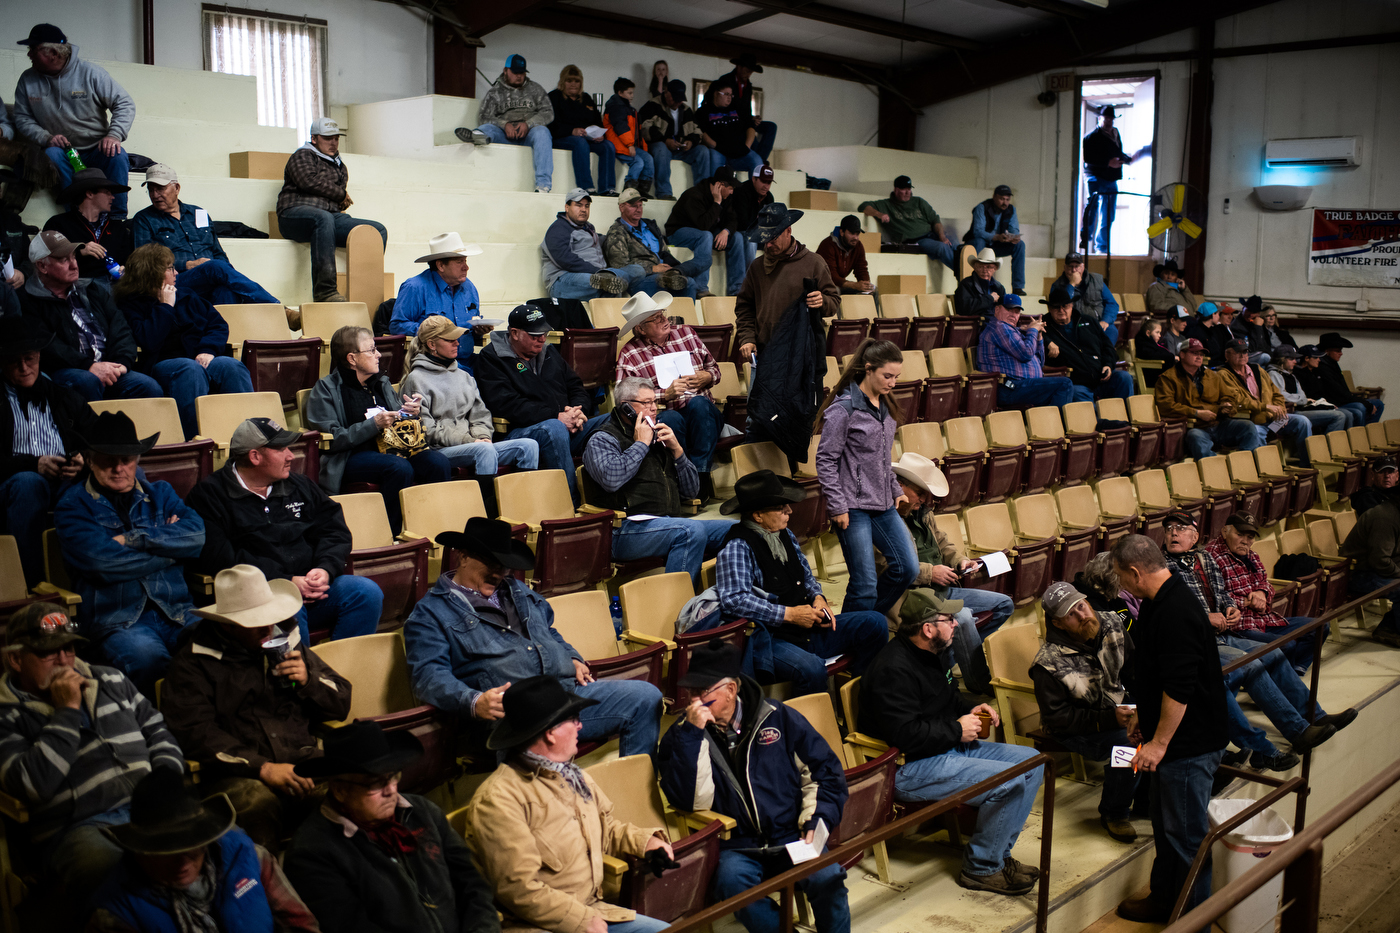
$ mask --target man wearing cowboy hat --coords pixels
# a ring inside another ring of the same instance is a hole
[[[59,196],[60,203],[72,205],[68,211],[50,217],[43,228],[61,233],[71,242],[79,245],[77,253],[80,277],[110,283],[112,279],[104,259],[109,256],[119,265],[124,265],[134,248],[132,223],[111,213],[116,193],[130,191],[127,186],[113,184],[100,169],[90,168],[77,173],[73,181]]]
[[[72,486],[62,496],[55,511],[55,530],[76,591],[83,597],[77,617],[86,635],[98,644],[108,662],[125,673],[147,694],[163,673],[193,606],[183,575],[183,562],[198,557],[206,537],[202,518],[164,481],[149,481],[138,475],[139,458],[157,442],[158,434],[139,440],[134,424],[124,412],[103,412],[89,423],[82,438],[89,474],[82,486]]]
[[[1262,367],[1270,363],[1273,346],[1270,334],[1264,324],[1264,313],[1261,299],[1257,294],[1241,300],[1241,309],[1239,318],[1231,324],[1231,330],[1235,337],[1245,339],[1249,345],[1249,362]]]
[[[971,693],[985,695],[991,692],[990,674],[981,645],[985,637],[998,630],[1011,616],[1015,608],[1013,600],[1004,594],[957,585],[973,577],[980,564],[959,553],[956,545],[936,524],[934,510],[937,500],[947,495],[949,489],[946,478],[932,460],[909,450],[891,465],[908,501],[901,509],[904,521],[910,532],[919,561],[919,572],[912,586],[931,589],[944,599],[962,601],[963,607],[955,617],[958,625],[952,644],[953,653],[963,677],[964,686]],[[976,616],[990,612],[991,618],[979,628]],[[897,617],[897,607],[891,612]]]
[[[1184,444],[1187,455],[1195,459],[1212,456],[1214,444],[1238,450],[1253,450],[1262,444],[1250,420],[1232,417],[1239,405],[1235,388],[1219,373],[1205,367],[1205,347],[1194,337],[1181,346],[1176,364],[1163,369],[1154,386],[1154,400],[1163,417],[1190,419],[1193,424],[1187,432]]]
[[[734,92],[734,102],[740,114],[751,115],[754,134],[746,144],[765,162],[769,161],[776,137],[776,124],[762,119],[754,113],[752,98],[754,89],[751,79],[753,73],[763,73],[763,67],[752,52],[744,52],[728,61],[734,66],[732,71],[717,78],[714,84],[725,83],[731,86]]]
[[[125,854],[93,898],[95,911],[88,929],[92,933],[139,933],[169,930],[191,933],[214,930],[319,932],[321,925],[289,883],[274,855],[235,826],[234,808],[226,794],[216,793],[202,801],[177,777],[160,770],[140,780],[133,792],[129,822],[111,826],[105,831]]]
[[[1074,385],[1067,377],[1046,377],[1042,372],[1047,350],[1042,336],[1045,328],[1043,311],[1022,307],[1021,299],[1014,295],[1003,295],[993,307],[994,314],[980,332],[977,347],[979,368],[987,372],[1000,373],[1005,377],[998,386],[997,397],[999,407],[1063,406],[1074,400]],[[1031,322],[1023,326],[1019,321],[1023,314],[1031,316]]]
[[[667,799],[680,810],[710,810],[733,818],[737,824],[720,844],[720,860],[715,879],[714,898],[727,899],[793,867],[785,845],[802,839],[810,844],[820,823],[828,830],[838,827],[849,795],[844,772],[832,748],[801,713],[786,704],[767,700],[758,682],[742,672],[739,648],[716,639],[694,651],[680,685],[690,691],[690,704],[667,733],[657,755],[657,771]],[[796,886],[811,902],[817,931],[835,933],[851,929],[845,870],[835,863],[800,880]],[[781,927],[779,904],[765,897],[735,912],[750,933],[772,933]]]
[[[1115,107],[1110,104],[1099,110],[1099,125],[1082,139],[1082,155],[1088,195],[1082,218],[1079,247],[1081,252],[1088,252],[1091,239],[1097,253],[1108,253],[1110,232],[1116,206],[1117,182],[1122,176],[1122,165],[1131,163],[1134,159],[1123,150],[1121,134],[1114,126],[1116,115]]]
[[[0,406],[0,514],[0,533],[15,536],[28,588],[44,581],[42,534],[48,524],[48,514],[84,467],[82,434],[95,414],[79,396],[40,374],[40,352],[49,339],[33,319],[16,315],[0,317],[0,381],[9,404]]]
[[[1250,344],[1245,338],[1236,338],[1227,343],[1225,350],[1226,364],[1217,371],[1233,387],[1242,418],[1253,420],[1262,444],[1274,436],[1288,444],[1293,455],[1305,469],[1311,465],[1306,442],[1312,433],[1311,422],[1302,415],[1288,412],[1285,402],[1272,380],[1265,378],[1262,367],[1251,362]]]
[[[332,731],[324,740],[325,756],[297,764],[298,775],[329,781],[323,805],[296,832],[283,860],[288,878],[326,931],[369,927],[389,933],[414,933],[439,929],[445,933],[498,933],[500,928],[492,889],[473,865],[471,853],[461,835],[451,828],[440,808],[425,797],[399,792],[400,777],[424,754],[421,743],[410,731],[385,732],[378,722],[355,722]]]
[[[1065,256],[1062,274],[1051,286],[1065,286],[1073,297],[1075,310],[1097,323],[1108,338],[1110,345],[1116,345],[1118,338],[1116,320],[1121,309],[1101,274],[1087,271],[1086,258],[1082,253],[1072,252]]]
[[[590,300],[597,297],[628,294],[646,276],[642,266],[634,264],[618,267],[608,267],[602,240],[589,220],[592,197],[584,188],[576,187],[568,193],[564,207],[548,229],[540,246],[543,273],[549,296],[556,299]]]
[[[887,630],[882,614],[868,610],[837,614],[828,603],[792,531],[788,529],[793,504],[804,500],[807,491],[796,483],[765,469],[741,477],[735,484],[735,496],[721,505],[721,514],[738,514],[741,521],[727,526],[716,565],[716,587],[722,623],[748,618],[756,627],[746,650],[745,672],[765,682],[792,681],[793,696],[825,691],[827,684],[826,658],[849,654],[851,671],[858,674],[887,640]]]
[[[698,285],[691,279],[703,270],[695,260],[681,262],[668,251],[666,239],[657,223],[643,216],[645,197],[634,188],[626,188],[618,198],[619,218],[608,230],[604,244],[604,254],[608,265],[619,269],[636,264],[643,269],[646,276],[634,285],[634,292],[653,295],[662,290],[671,294],[694,299]],[[707,263],[703,271],[709,272]]]
[[[1353,392],[1348,384],[1339,364],[1344,349],[1350,349],[1355,345],[1335,331],[1322,334],[1316,346],[1319,352],[1318,361],[1306,377],[1313,387],[1308,390],[1309,395],[1326,399],[1348,413],[1350,420],[1348,427],[1370,424],[1379,420],[1384,410],[1384,403],[1379,399],[1365,398]]]
[[[16,132],[41,149],[58,170],[61,188],[72,183],[74,170],[64,152],[72,147],[86,166],[102,169],[115,184],[127,184],[130,158],[121,143],[128,138],[137,109],[133,99],[102,67],[78,57],[78,49],[56,25],[41,23],[32,28],[28,37],[17,42],[25,47],[32,66],[21,74],[15,90],[14,121]],[[124,193],[117,197],[113,212],[123,219],[127,214],[127,199]]]
[[[482,248],[475,244],[465,244],[456,231],[435,236],[429,242],[429,252],[414,261],[428,264],[423,272],[406,280],[400,287],[394,306],[390,326],[390,334],[413,336],[427,317],[435,315],[443,317],[465,332],[459,336],[458,364],[470,372],[474,363],[475,336],[490,333],[490,326],[477,323],[481,316],[479,293],[467,275],[469,271],[467,258],[482,254]]]
[[[954,314],[989,317],[997,302],[1008,293],[1005,287],[994,277],[1001,264],[1001,259],[989,248],[983,248],[971,261],[972,272],[959,283],[954,295]]]
[[[535,675],[511,686],[498,703],[502,710],[488,740],[488,748],[504,753],[503,761],[474,794],[467,808],[467,840],[511,925],[569,933],[657,933],[669,924],[602,900],[603,855],[641,857],[658,850],[648,861],[661,867],[677,867],[663,827],[639,827],[613,817],[613,804],[591,776],[573,763],[581,735],[580,716],[597,701],[569,692],[553,677]]]
[[[173,657],[163,687],[162,711],[188,757],[200,763],[204,792],[228,794],[238,813],[240,826],[262,846],[277,851],[281,842],[314,806],[314,781],[295,772],[295,765],[321,754],[312,730],[324,723],[346,719],[350,711],[351,684],[304,645],[294,620],[302,606],[302,593],[290,579],[268,579],[259,568],[240,563],[219,573],[214,580],[215,603],[195,611],[201,619]]]
[[[823,318],[834,317],[840,309],[840,294],[824,261],[795,238],[791,228],[803,215],[802,211],[790,209],[781,201],[760,208],[758,222],[744,235],[762,250],[762,256],[751,265],[736,299],[736,327],[735,342],[745,360],[752,360],[755,351],[764,349],[778,324],[792,307],[800,302]],[[808,291],[807,280],[815,280],[817,287]]]
[[[348,168],[339,157],[340,138],[346,132],[330,117],[319,117],[311,123],[309,140],[291,154],[284,170],[284,184],[278,196],[276,207],[279,231],[288,239],[310,244],[314,300],[319,301],[344,301],[337,288],[335,248],[345,246],[350,231],[357,225],[370,225],[376,229],[387,247],[387,229],[376,221],[355,218],[346,213],[353,202],[348,193]]]
[[[1177,261],[1173,258],[1168,258],[1160,267],[1154,282],[1148,287],[1144,295],[1147,311],[1155,314],[1169,312],[1177,305],[1184,305],[1192,310],[1196,310],[1199,302],[1183,280]]]
[[[208,212],[198,206],[179,200],[181,188],[177,174],[170,166],[158,163],[147,167],[145,174],[145,188],[151,200],[151,206],[137,213],[132,224],[136,247],[154,242],[166,246],[173,254],[178,286],[195,292],[212,304],[280,303],[277,298],[233,267],[221,245]]]
[[[659,731],[661,695],[655,686],[641,681],[595,681],[584,658],[553,629],[554,612],[549,603],[509,572],[533,569],[535,557],[525,543],[512,539],[508,523],[473,516],[461,532],[443,532],[434,540],[461,555],[457,570],[443,573],[429,593],[416,604],[403,629],[415,697],[440,709],[460,715],[465,725],[475,726],[478,739],[488,723],[502,719],[502,695],[510,685],[543,674],[595,701],[583,715],[582,739],[592,741],[619,734],[620,755],[653,753]]]
[[[28,808],[27,834],[46,870],[56,874],[68,896],[83,902],[120,858],[120,851],[100,832],[101,825],[126,820],[132,777],[158,768],[178,777],[185,770],[182,754],[160,714],[128,678],[112,668],[92,666],[76,657],[76,647],[86,643],[60,605],[39,601],[19,609],[7,622],[4,671],[0,679],[0,786]]]
[[[915,244],[932,259],[936,259],[956,273],[956,246],[946,234],[940,216],[923,198],[912,195],[913,185],[909,175],[900,175],[894,181],[889,199],[864,201],[858,207],[858,211],[879,220],[886,240],[896,243]]]
[[[965,242],[969,242],[977,252],[989,247],[996,256],[1012,256],[1012,283],[1014,294],[1025,296],[1025,244],[1020,234],[1016,210],[1012,202],[1013,193],[1009,185],[996,186],[992,197],[978,204],[973,208],[969,232]]]
[[[625,321],[619,336],[620,342],[631,332],[632,336],[623,345],[617,362],[616,383],[631,376],[645,379],[668,406],[657,418],[672,429],[700,474],[703,500],[711,497],[713,489],[709,476],[714,449],[723,425],[723,416],[710,390],[720,379],[719,367],[706,346],[689,325],[672,323],[666,313],[672,299],[670,294],[659,292],[654,297],[644,293],[632,296],[622,310]],[[674,379],[664,386],[658,384],[656,358],[675,353],[687,353],[693,372]]]

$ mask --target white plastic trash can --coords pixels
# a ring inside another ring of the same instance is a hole
[[[1290,825],[1273,809],[1265,809],[1216,841],[1212,851],[1212,891],[1218,891],[1257,865],[1257,860],[1266,857],[1294,835]],[[1227,933],[1258,933],[1262,930],[1272,931],[1281,900],[1283,877],[1281,872],[1219,919],[1218,924]],[[1222,824],[1255,802],[1250,799],[1212,799],[1207,807],[1211,829]]]

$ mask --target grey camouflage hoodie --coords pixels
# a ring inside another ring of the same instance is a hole
[[[32,67],[22,73],[16,87],[14,122],[19,133],[39,146],[47,146],[52,135],[65,135],[73,147],[80,150],[90,148],[109,135],[124,142],[128,137],[136,114],[134,99],[100,66],[80,59],[77,46],[71,46],[73,50],[69,63],[57,76],[42,75]]]

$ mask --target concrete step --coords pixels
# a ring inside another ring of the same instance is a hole
[[[181,178],[182,189],[188,176],[229,177],[229,153],[245,151],[291,152],[300,144],[294,128],[262,126],[255,123],[224,123],[139,114],[126,145],[126,149],[171,166]],[[145,180],[142,176],[134,176],[138,185]]]
[[[866,146],[834,146],[818,148],[776,150],[771,163],[778,168],[804,171],[812,175],[829,179],[836,190],[864,191],[862,184],[881,186],[887,191],[892,180],[899,175],[910,175],[916,188],[936,183],[949,186],[972,188],[978,186],[978,161],[974,158],[955,157]]]

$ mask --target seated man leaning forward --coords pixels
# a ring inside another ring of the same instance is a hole
[[[642,828],[614,818],[612,803],[590,775],[572,762],[579,746],[582,715],[598,701],[570,693],[552,676],[533,676],[513,686],[497,699],[499,721],[488,738],[488,747],[502,754],[503,760],[472,797],[467,814],[467,838],[502,909],[507,913],[507,927],[529,927],[556,933],[657,933],[669,924],[604,901],[600,896],[604,880],[602,855],[641,857],[658,850],[647,862],[678,868],[662,827]]]
[[[318,933],[322,926],[287,881],[275,857],[235,826],[234,808],[226,794],[216,793],[203,801],[183,784],[179,776],[162,770],[144,777],[133,790],[129,822],[110,827],[106,832],[125,855],[94,896],[95,911],[87,933],[154,933],[158,931],[241,931],[256,933]]]
[[[311,728],[349,716],[352,685],[301,643],[294,621],[303,601],[300,591],[289,579],[267,580],[259,568],[242,563],[219,573],[214,580],[215,603],[196,612],[204,619],[182,644],[170,666],[162,694],[162,710],[187,756],[200,763],[203,794],[227,793],[237,809],[240,826],[259,844],[276,852],[289,833],[315,808],[313,780],[296,774],[293,766],[321,754]]]
[[[1205,346],[1193,337],[1180,346],[1177,363],[1161,371],[1154,386],[1154,399],[1162,417],[1193,419],[1194,425],[1187,432],[1184,445],[1186,455],[1197,460],[1213,455],[1215,444],[1240,450],[1253,450],[1261,445],[1255,426],[1248,420],[1230,417],[1237,410],[1236,392],[1220,373],[1205,367]]]
[[[671,296],[663,292],[654,297],[644,294],[634,295],[622,309],[625,322],[620,331],[619,341],[631,336],[622,346],[617,362],[616,382],[632,376],[644,379],[663,397],[667,407],[657,418],[674,431],[700,475],[701,500],[714,497],[710,474],[714,451],[724,424],[722,411],[717,407],[710,389],[720,381],[720,369],[706,345],[689,325],[672,323],[666,312],[672,302]],[[689,360],[678,369],[692,368],[693,372],[661,385],[657,373],[657,358],[678,353],[688,354]]]
[[[697,286],[691,278],[702,272],[708,273],[708,266],[702,267],[696,261],[682,262],[669,252],[665,235],[657,222],[643,216],[645,197],[633,188],[626,188],[619,197],[619,218],[608,230],[604,244],[605,258],[611,267],[622,268],[635,264],[644,269],[645,277],[634,285],[635,291],[653,296],[660,290],[692,299],[696,296]]]
[[[1137,733],[1135,705],[1124,705],[1127,693],[1121,677],[1133,647],[1118,612],[1095,612],[1086,596],[1069,583],[1055,582],[1045,591],[1042,600],[1047,621],[1046,634],[1030,669],[1043,728],[1068,749],[1095,761],[1109,762],[1113,746],[1138,745],[1142,737]],[[1105,766],[1103,788],[1099,805],[1100,823],[1117,842],[1133,843],[1137,833],[1129,819],[1139,777],[1131,768]]]
[[[613,534],[612,557],[619,561],[665,556],[667,572],[687,572],[698,586],[704,555],[717,551],[732,523],[685,518],[685,505],[700,495],[700,476],[670,426],[657,422],[656,393],[647,380],[631,376],[618,383],[615,391],[616,407],[588,440],[584,451],[585,487],[588,504],[627,512],[629,516]]]
[[[997,399],[999,407],[1065,406],[1074,400],[1073,383],[1067,377],[1045,377],[1043,369],[1047,351],[1043,335],[1046,325],[1041,311],[1022,308],[1021,299],[1013,295],[1003,295],[995,302],[993,319],[988,320],[978,338],[977,353],[980,370],[1001,374],[1005,377],[997,388]],[[1025,325],[1020,323],[1021,314],[1031,315],[1031,321]]]
[[[663,739],[656,761],[660,782],[668,800],[680,810],[710,810],[736,819],[737,825],[722,842],[713,896],[717,901],[731,897],[793,867],[785,845],[802,839],[811,843],[820,823],[829,830],[839,825],[848,794],[844,773],[830,746],[803,715],[784,703],[767,700],[759,684],[741,672],[740,649],[716,639],[695,651],[680,685],[691,690],[691,702]],[[818,933],[849,933],[850,921],[845,870],[835,863],[800,880],[796,887],[810,899]],[[775,933],[780,927],[779,905],[771,898],[763,898],[736,912],[749,933]]]
[[[327,793],[320,807],[296,832],[284,858],[287,876],[326,931],[373,930],[382,933],[499,933],[501,927],[491,890],[472,863],[471,854],[461,835],[450,827],[441,809],[425,797],[399,793],[400,773],[423,756],[422,744],[410,731],[384,732],[378,722],[358,722],[333,730],[324,740],[325,756],[300,763],[295,770],[303,777],[327,780]]]
[[[951,643],[962,602],[942,599],[930,590],[910,590],[900,610],[900,628],[862,676],[858,730],[899,748],[906,758],[894,781],[896,800],[917,805],[930,803],[973,785],[1036,755],[1035,749],[978,739],[1000,720],[997,712],[987,704],[972,705],[955,687],[939,656]],[[1014,896],[1029,893],[1039,876],[1039,870],[1016,861],[1010,854],[1033,805],[1043,774],[1036,768],[966,801],[979,809],[977,827],[964,852],[958,884],[969,889]]]
[[[590,300],[598,297],[623,295],[638,287],[647,274],[642,266],[635,263],[620,267],[608,267],[602,240],[589,220],[592,197],[582,188],[576,187],[568,193],[564,208],[547,230],[540,247],[543,273],[549,296],[558,299]]]
[[[3,674],[0,678],[0,787],[28,808],[27,836],[37,851],[38,863],[56,876],[66,897],[84,901],[119,860],[121,853],[101,831],[102,826],[127,820],[131,783],[138,774],[158,768],[178,777],[185,770],[182,754],[160,714],[125,676],[112,668],[92,666],[76,657],[76,648],[86,641],[59,605],[39,601],[23,607],[8,619]]]
[[[745,655],[745,674],[763,682],[793,681],[793,696],[827,690],[826,658],[849,654],[851,672],[859,674],[889,638],[883,615],[874,611],[834,613],[788,525],[794,503],[803,501],[807,493],[799,484],[763,469],[740,478],[735,484],[735,495],[721,506],[722,514],[739,514],[741,520],[728,531],[717,561],[717,588],[722,622],[748,619],[756,625]]]
[[[912,194],[913,186],[909,175],[900,175],[894,181],[889,199],[864,201],[858,207],[859,211],[880,221],[884,237],[895,243],[915,244],[931,259],[937,260],[957,273],[956,261],[957,247],[946,235],[940,216],[925,200]]]
[[[652,754],[659,734],[661,695],[657,687],[642,681],[594,681],[585,660],[553,627],[554,612],[549,603],[508,571],[534,569],[534,556],[525,543],[512,539],[508,523],[473,516],[462,531],[438,534],[437,543],[461,553],[457,570],[443,573],[431,591],[416,604],[403,629],[415,697],[442,710],[457,713],[467,722],[489,723],[503,717],[502,696],[510,685],[541,674],[574,688],[584,697],[598,702],[582,712],[581,740],[593,741],[620,734],[620,755]]]

